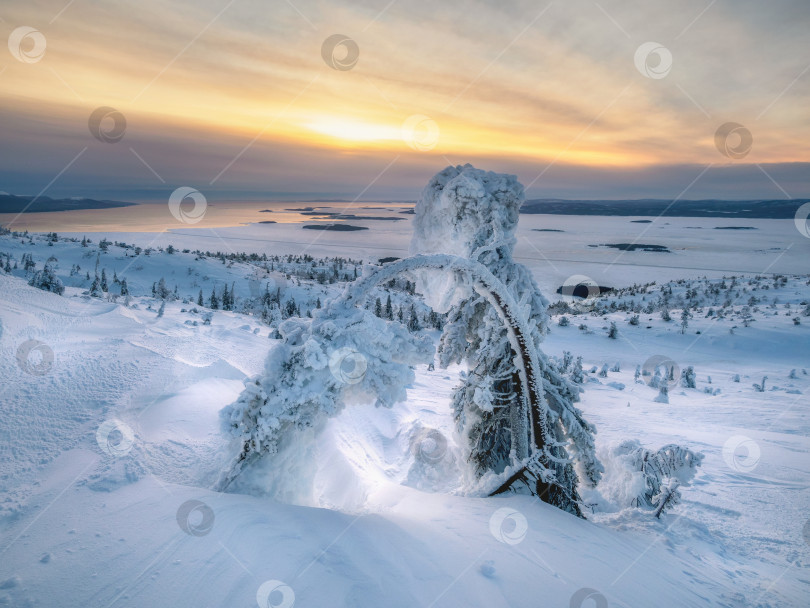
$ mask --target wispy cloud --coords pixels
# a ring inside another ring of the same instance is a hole
[[[33,179],[52,173],[65,151],[95,144],[86,128],[87,117],[97,106],[113,106],[127,117],[126,141],[149,156],[151,167],[169,183],[179,180],[207,183],[241,148],[263,128],[262,142],[251,147],[216,185],[233,190],[273,190],[294,176],[308,177],[307,190],[362,184],[380,151],[403,155],[398,165],[420,173],[443,165],[443,157],[479,160],[535,175],[556,158],[562,168],[581,168],[581,175],[628,176],[650,170],[666,171],[677,181],[678,166],[728,161],[714,148],[714,133],[721,122],[738,121],[751,129],[755,143],[745,163],[769,165],[810,161],[810,78],[808,70],[810,10],[799,0],[782,0],[768,6],[747,0],[627,3],[614,0],[564,2],[446,2],[371,0],[362,3],[297,0],[265,10],[250,2],[215,0],[173,2],[74,3],[12,0],[4,6],[6,36],[22,23],[41,30],[49,43],[43,60],[26,64],[7,57],[0,100],[5,124],[2,179]],[[404,120],[415,113],[431,117],[441,131],[438,145],[432,151],[416,152],[395,136]],[[146,188],[152,176],[124,145],[96,150],[104,163],[121,162],[114,172],[119,184]],[[672,68],[664,79],[645,78],[633,63],[638,46],[654,40],[672,52]],[[360,56],[351,70],[331,69],[321,57],[321,44],[334,32],[354,40]],[[399,192],[394,170],[378,185]],[[633,89],[603,113],[607,101],[618,96],[629,81]],[[808,195],[808,185],[791,180],[791,188]],[[762,195],[774,185],[755,169],[762,181]]]

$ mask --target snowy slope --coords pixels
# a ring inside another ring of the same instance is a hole
[[[68,287],[64,298],[29,287],[21,278],[0,274],[0,366],[4,380],[0,395],[0,606],[69,606],[233,606],[270,605],[299,606],[570,606],[592,590],[613,606],[804,606],[810,596],[810,548],[803,533],[810,503],[810,426],[807,334],[810,322],[795,327],[788,316],[760,316],[752,326],[727,333],[731,323],[692,319],[687,335],[657,317],[631,328],[623,312],[586,320],[593,333],[554,325],[545,347],[554,356],[565,350],[584,356],[585,368],[620,362],[622,371],[589,376],[581,407],[598,429],[597,446],[603,454],[613,442],[633,438],[654,449],[673,441],[703,451],[707,458],[681,504],[660,520],[634,508],[595,513],[586,522],[526,497],[476,498],[453,493],[465,466],[456,448],[448,398],[459,370],[419,370],[407,402],[388,410],[360,404],[330,422],[311,454],[318,472],[311,504],[291,505],[266,497],[214,493],[208,489],[233,452],[219,427],[218,410],[237,399],[244,379],[258,373],[274,341],[268,339],[271,328],[241,314],[217,311],[209,325],[179,302],[168,303],[161,319],[151,298],[135,297],[136,308],[81,296],[81,289]],[[672,388],[667,405],[652,401],[658,391],[634,382],[633,370],[655,353],[696,368],[698,389]],[[438,429],[449,445],[437,466],[426,466],[413,451],[412,437],[424,428]],[[18,348],[28,340],[42,340],[54,354],[48,373],[26,373],[17,362]],[[184,276],[194,257],[157,255],[154,269],[143,269],[145,286],[163,275]],[[723,447],[737,435],[753,439],[760,457],[723,458]],[[223,283],[244,272],[209,260],[201,274],[219,272]],[[810,297],[810,288],[797,281],[790,297],[797,303]],[[620,339],[610,340],[603,329],[611,319],[619,323]],[[759,394],[751,387],[768,374],[768,391]],[[43,262],[53,248],[36,245],[37,259]],[[710,375],[719,394],[704,393]],[[286,584],[269,594],[266,580]],[[72,255],[65,244],[59,262]]]

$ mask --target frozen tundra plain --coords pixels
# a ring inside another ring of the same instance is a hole
[[[584,521],[526,496],[488,498],[465,495],[458,488],[463,459],[456,445],[449,400],[460,370],[418,368],[406,402],[384,410],[369,404],[348,407],[307,450],[317,465],[313,492],[292,504],[273,497],[215,493],[209,489],[234,451],[220,427],[219,410],[236,400],[248,378],[261,372],[275,329],[252,315],[195,306],[197,295],[233,285],[239,304],[269,286],[307,310],[342,286],[257,271],[255,265],[184,253],[182,249],[343,257],[373,263],[383,256],[406,256],[411,216],[400,222],[351,222],[371,228],[361,233],[309,233],[282,223],[213,229],[182,228],[160,234],[86,234],[93,242],[82,248],[82,234],[59,234],[59,241],[0,236],[0,258],[30,255],[40,270],[50,256],[66,289],[63,297],[28,286],[22,267],[0,275],[0,414],[0,606],[293,606],[612,606],[800,607],[810,605],[810,375],[810,317],[801,316],[810,298],[807,264],[810,242],[789,221],[668,218],[644,225],[627,218],[523,216],[518,233],[517,261],[529,266],[547,298],[572,275],[590,276],[596,283],[619,288],[656,281],[648,300],[669,280],[674,298],[735,275],[740,294],[723,320],[695,313],[682,334],[676,305],[667,323],[656,310],[630,326],[631,312],[567,315],[571,325],[560,327],[557,313],[543,347],[546,354],[582,356],[585,371],[619,364],[620,371],[587,374],[579,407],[598,430],[597,447],[607,471],[598,496],[584,496],[600,507]],[[611,446],[633,438],[652,450],[674,442],[706,455],[681,503],[658,519],[626,504],[632,482],[611,462]],[[654,401],[659,391],[635,380],[634,369],[656,354],[696,370],[696,388],[672,387],[668,405]],[[112,283],[113,273],[127,277],[131,301],[88,298],[85,271],[93,274],[97,258]],[[449,443],[442,461],[426,467],[412,451],[412,437],[425,427],[439,430]],[[668,246],[672,253],[626,252],[591,245],[634,241]],[[160,278],[181,297],[161,308],[150,289]],[[100,238],[155,248],[148,256],[112,244],[100,252]],[[20,345],[32,340],[45,344],[19,363]],[[744,325],[742,309],[753,295],[759,302]],[[630,299],[630,295],[601,296],[605,305]],[[619,328],[617,340],[606,336],[611,321]],[[735,224],[757,230],[714,230]],[[787,278],[774,287],[774,272]],[[754,388],[767,376],[764,393]]]

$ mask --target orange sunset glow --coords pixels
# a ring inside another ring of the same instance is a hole
[[[714,196],[725,185],[728,197],[739,195],[740,175],[763,196],[779,193],[755,166],[769,166],[788,191],[806,195],[809,143],[806,10],[773,14],[763,6],[739,15],[734,2],[720,2],[708,9],[699,1],[677,6],[661,1],[636,6],[619,3],[454,3],[336,3],[182,2],[64,3],[41,1],[6,4],[0,25],[7,35],[22,25],[37,30],[46,42],[45,52],[29,63],[7,54],[0,76],[6,190],[35,191],[60,171],[85,145],[90,148],[60,184],[72,192],[130,189],[142,193],[161,187],[153,172],[167,182],[188,181],[229,192],[291,192],[301,188],[300,176],[311,173],[306,191],[347,195],[358,192],[391,161],[397,160],[376,185],[378,197],[416,195],[409,179],[441,164],[486,160],[517,174],[539,194],[558,195],[565,186],[607,197],[627,195],[632,181],[675,195],[705,165],[715,166]],[[111,107],[126,117],[125,145],[105,149],[87,135],[87,117],[97,107]],[[718,153],[714,139],[716,128],[730,120],[742,124],[754,135],[750,154],[734,163]],[[654,52],[639,69],[636,54],[652,39],[671,53],[665,70],[657,74]],[[19,53],[35,51],[31,37],[20,40]],[[91,179],[94,166],[106,177]]]

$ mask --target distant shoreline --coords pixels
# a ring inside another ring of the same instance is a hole
[[[650,199],[628,200],[573,200],[551,199],[533,199],[526,201],[520,210],[521,214],[573,215],[578,216],[697,217],[765,219],[793,219],[798,208],[810,199],[726,201],[722,200],[666,200]]]
[[[38,213],[117,208],[136,206],[138,203],[82,198],[53,199],[48,197],[21,196],[2,194],[0,198],[0,213]]]
[[[745,219],[794,219],[798,208],[810,201],[806,198],[787,200],[744,200],[736,201],[714,200],[688,200],[644,199],[607,200],[529,199],[520,207],[520,214],[527,215],[595,216],[639,218],[658,218],[663,217]],[[24,215],[72,211],[87,211],[157,205],[161,203],[119,201],[115,200],[84,198],[54,198],[0,194],[0,214],[20,214]],[[413,215],[416,210],[388,207],[352,205],[350,201],[333,201],[333,205],[272,208],[260,208],[257,213],[274,213],[293,212],[305,216],[320,216],[325,219],[340,220],[354,220],[395,221],[404,219],[402,215]],[[392,215],[364,215],[347,213],[348,209],[366,209],[387,212]],[[208,207],[225,208],[232,204],[238,206],[242,201],[223,201],[208,200]],[[265,202],[255,201],[251,204],[269,205],[274,204],[281,205],[290,202],[269,200]],[[630,222],[649,223],[654,220],[631,219]],[[306,202],[323,203],[315,200]]]

